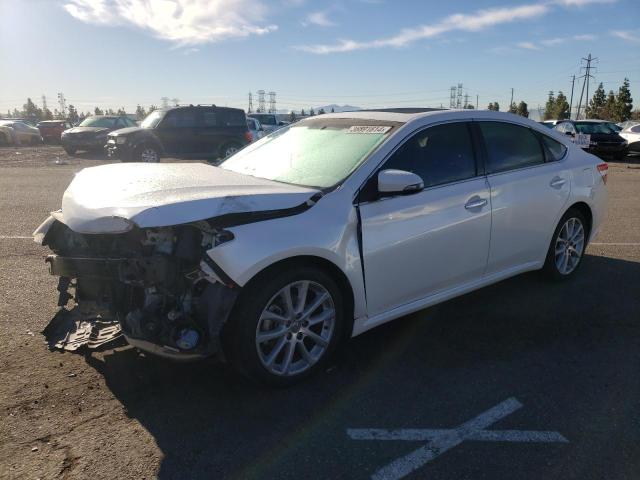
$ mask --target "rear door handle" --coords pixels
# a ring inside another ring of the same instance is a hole
[[[486,199],[483,199],[477,196],[475,196],[468,200],[468,201],[465,205],[466,210],[478,209],[484,207],[488,203]]]
[[[559,177],[556,177],[552,179],[550,183],[550,186],[554,188],[561,188],[566,182],[567,181],[563,178]]]

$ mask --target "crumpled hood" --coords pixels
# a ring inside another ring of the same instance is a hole
[[[319,190],[284,184],[241,174],[200,163],[170,163],[158,164],[132,163],[128,164],[112,164],[88,168],[79,172],[64,193],[61,213],[55,216],[73,230],[80,233],[120,233],[127,230],[132,222],[141,228],[177,225],[233,213],[258,212],[290,208],[303,204]]]

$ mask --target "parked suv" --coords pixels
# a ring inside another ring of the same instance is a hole
[[[288,124],[289,123],[279,120],[276,114],[266,113],[253,113],[248,115],[251,118],[258,120],[262,126],[266,134],[270,133]]]
[[[190,105],[158,110],[149,114],[139,127],[121,129],[111,133],[106,146],[109,156],[126,161],[158,162],[161,157],[214,159],[228,157],[251,142],[244,111],[240,109],[200,105],[196,106]]]
[[[584,147],[588,152],[600,156],[612,156],[619,161],[626,156],[628,151],[628,142],[608,126],[608,122],[600,120],[580,120],[576,121],[570,120],[563,120],[557,124],[554,128],[560,132],[569,136],[575,138],[577,134],[589,135],[589,147]]]

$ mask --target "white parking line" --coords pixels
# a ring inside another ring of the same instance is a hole
[[[530,442],[555,442],[568,443],[567,439],[559,433],[554,431],[485,430],[487,427],[522,407],[521,403],[513,397],[504,401],[474,418],[453,429],[405,429],[395,430],[373,429],[347,429],[347,433],[352,440],[374,440],[429,441],[425,445],[383,467],[374,473],[371,478],[377,480],[397,480],[420,468],[443,453],[465,441]]]
[[[30,236],[18,236],[0,235],[0,239],[31,239],[34,237]]]
[[[611,242],[612,243],[606,242],[600,243],[596,242],[595,243],[591,243],[588,245],[601,246],[640,246],[640,242],[619,243]]]

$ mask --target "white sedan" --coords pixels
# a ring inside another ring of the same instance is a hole
[[[59,276],[60,302],[78,322],[58,322],[48,328],[55,346],[105,341],[121,329],[129,343],[141,349],[175,359],[197,359],[221,352],[241,373],[270,384],[289,384],[319,370],[342,341],[399,317],[524,272],[541,269],[552,279],[565,281],[577,273],[587,245],[601,227],[606,212],[606,163],[574,146],[570,140],[543,125],[518,116],[497,112],[465,110],[418,113],[356,112],[321,115],[287,126],[236,153],[219,167],[202,164],[112,164],[85,169],[77,175],[64,194],[61,210],[53,213],[34,233],[36,241],[54,250],[48,258],[51,274]],[[63,325],[86,325],[99,317],[101,325],[60,333]],[[107,323],[110,331],[98,330]]]

